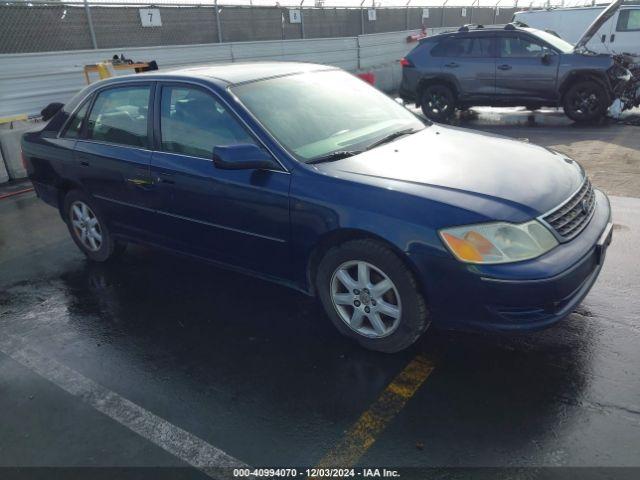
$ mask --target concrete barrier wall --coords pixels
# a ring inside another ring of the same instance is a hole
[[[361,36],[296,40],[284,40],[179,46],[125,48],[76,51],[0,55],[0,117],[24,113],[35,115],[50,102],[66,102],[86,84],[82,72],[83,66],[105,60],[122,53],[135,60],[156,60],[161,69],[166,69],[210,63],[258,60],[279,60],[302,61],[334,65],[350,71],[396,61],[416,45],[406,43],[406,37],[418,30]]]
[[[0,146],[0,184],[5,183],[10,180],[9,179],[8,173],[5,166],[4,159],[2,153],[1,144]]]
[[[407,43],[407,36],[418,33],[418,30],[345,37],[296,40],[284,40],[162,47],[140,47],[123,50],[127,57],[138,59],[156,59],[162,70],[211,63],[268,60],[311,62],[336,66],[352,72],[371,71],[376,75],[377,87],[385,91],[392,91],[398,88],[401,78],[401,70],[398,60],[414,47],[416,43]],[[65,103],[85,85],[82,69],[83,65],[95,63],[121,53],[121,49],[94,50],[0,55],[0,117],[23,113],[37,115],[46,104],[57,101]],[[19,138],[26,128],[39,128],[17,124],[13,130],[0,129],[0,146],[10,178],[21,178],[24,174],[19,155]],[[6,181],[6,177],[0,168],[0,181]]]

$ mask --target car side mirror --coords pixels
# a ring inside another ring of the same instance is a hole
[[[551,54],[547,52],[548,53],[544,53],[541,58],[541,62],[546,65],[549,65],[551,62]]]
[[[271,156],[255,144],[237,144],[235,145],[221,146],[215,146],[213,152],[212,158],[216,168],[228,170],[243,170],[252,169],[256,170],[265,169],[273,169],[278,167]]]

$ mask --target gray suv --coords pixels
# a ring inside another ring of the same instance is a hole
[[[543,106],[563,107],[566,115],[575,121],[586,122],[599,119],[618,95],[619,84],[628,82],[629,71],[623,61],[611,55],[598,55],[583,48],[579,49],[550,33],[513,24],[491,27],[465,26],[456,31],[425,38],[401,61],[403,72],[400,95],[405,102],[415,102],[428,118],[438,121],[446,121],[456,109],[474,106],[522,106],[534,110]]]

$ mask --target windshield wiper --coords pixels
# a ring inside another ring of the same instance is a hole
[[[365,150],[369,150],[381,145],[389,142],[398,138],[402,136],[411,134],[416,133],[421,130],[411,128],[401,130],[391,133],[377,141],[368,146]]]
[[[306,162],[308,164],[314,164],[334,161],[346,158],[362,153],[362,151],[354,150],[338,150],[340,151],[335,151],[326,155],[314,158]]]

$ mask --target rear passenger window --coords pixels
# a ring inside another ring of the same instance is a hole
[[[629,9],[620,11],[617,24],[616,31],[640,31],[640,9]]]
[[[491,48],[492,39],[489,37],[467,37],[463,38],[455,38],[443,39],[432,51],[432,56],[439,57],[467,57],[474,58],[492,57]]]
[[[150,91],[150,86],[129,86],[127,87],[119,87],[103,91],[99,93],[90,114],[88,124],[88,138],[95,140],[124,145],[147,148],[149,144],[147,132],[147,126]]]
[[[197,88],[172,86],[164,86],[162,90],[161,103],[161,147],[163,151],[210,159],[215,146],[256,143],[251,137],[213,96]]]
[[[62,135],[63,137],[68,138],[74,139],[79,137],[83,122],[86,116],[88,108],[90,102],[86,101],[82,107],[76,111],[72,118],[68,124]]]

